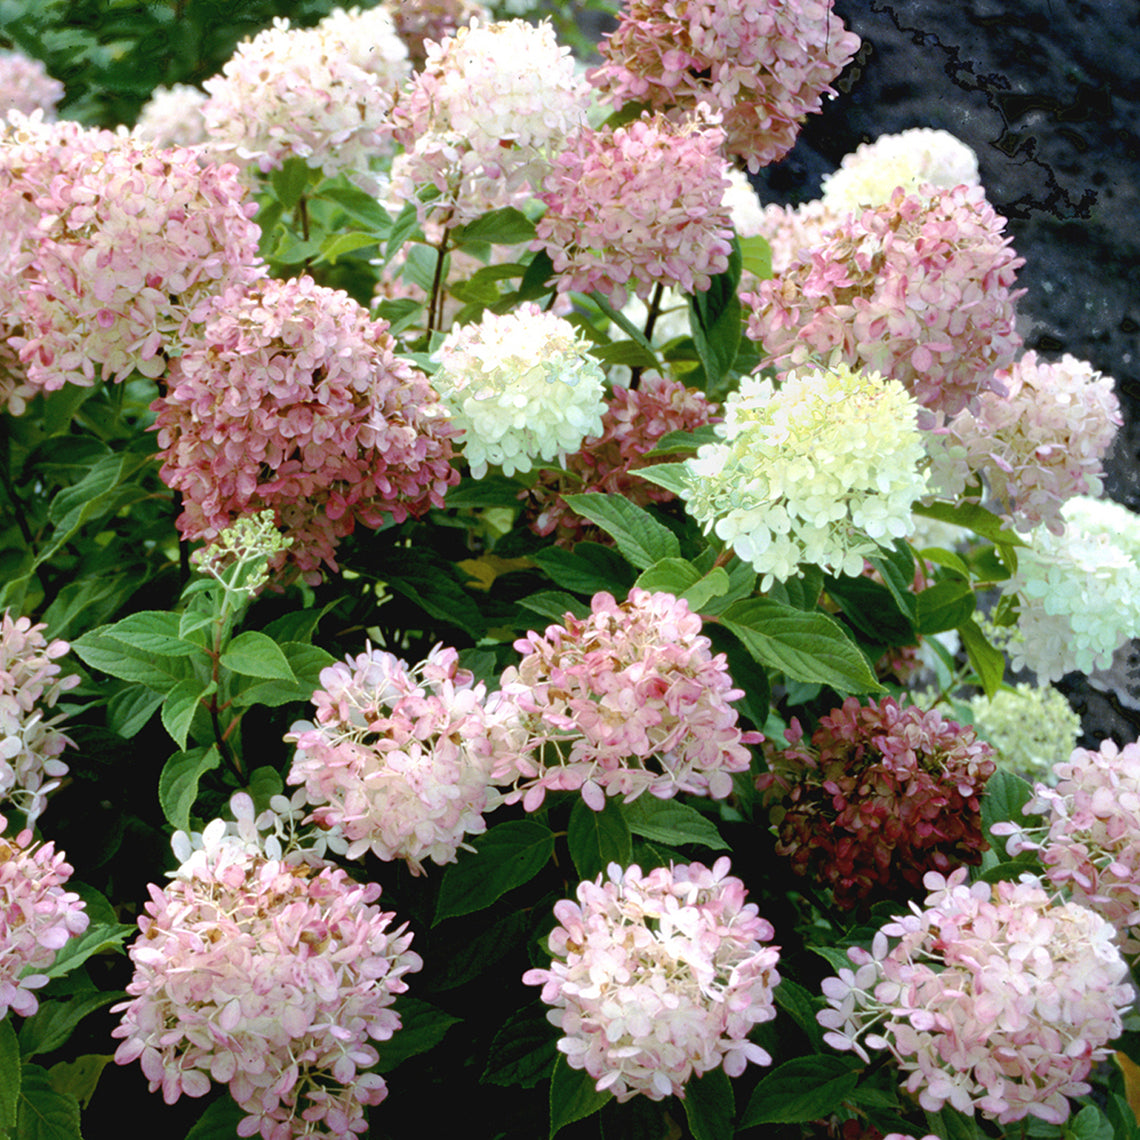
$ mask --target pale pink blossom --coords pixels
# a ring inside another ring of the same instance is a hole
[[[233,843],[216,847],[163,889],[151,884],[139,935],[128,951],[136,970],[127,988],[129,999],[111,1008],[124,1016],[111,1035],[122,1040],[114,1056],[118,1064],[138,1060],[153,1092],[161,1088],[166,1103],[207,1094],[213,1081],[224,1085],[247,1115],[238,1126],[238,1135],[278,1140],[320,1134],[348,1138],[367,1129],[363,1108],[381,1102],[388,1092],[383,1078],[369,1071],[379,1058],[372,1042],[388,1040],[401,1025],[392,1001],[408,987],[402,976],[421,967],[405,925],[389,930],[394,915],[375,905],[381,887],[354,883],[343,870],[282,863]]]
[[[477,0],[381,0],[391,11],[397,31],[407,46],[410,59],[417,70],[422,69],[428,57],[427,45],[432,41],[440,43],[476,18],[482,23],[489,23],[492,19],[489,9]]]
[[[53,843],[34,844],[31,829],[22,830],[13,840],[1,837],[8,821],[0,814],[0,1019],[10,1011],[27,1018],[36,1012],[39,1003],[33,991],[47,984],[49,976],[43,973],[69,939],[83,933],[90,923],[79,895],[62,889],[74,870],[56,850]]]
[[[305,275],[288,281],[267,280],[249,289],[235,287],[218,297],[202,315],[202,328],[172,363],[168,392],[154,403],[164,482],[184,495],[178,526],[185,539],[212,539],[239,517],[270,508],[293,543],[286,556],[311,580],[319,581],[321,564],[336,570],[335,546],[359,524],[375,527],[441,506],[448,487],[459,479],[450,463],[453,429],[423,374],[396,356],[386,321],[373,321],[365,309],[343,292],[321,286]]]
[[[60,758],[65,749],[75,743],[57,728],[64,716],[49,714],[62,694],[80,684],[78,675],[62,675],[58,660],[67,654],[70,645],[61,639],[47,640],[43,635],[45,624],[33,625],[28,617],[13,618],[6,609],[0,617],[0,802],[11,800],[24,812],[30,827],[44,810],[47,795],[57,787],[69,768]]]
[[[1022,263],[1002,234],[1004,222],[987,202],[980,187],[958,186],[919,197],[897,190],[888,204],[844,217],[777,278],[760,283],[758,291],[741,295],[752,310],[746,332],[763,346],[762,366],[784,371],[812,360],[843,362],[900,381],[924,408],[954,415],[983,392],[1001,386],[994,373],[1011,365],[1021,341],[1014,328],[1015,271]]]
[[[157,87],[140,110],[132,131],[138,137],[164,147],[187,147],[207,144],[209,137],[202,109],[208,97],[201,89],[190,85],[177,83],[169,87]]]
[[[947,1105],[971,1117],[977,1112],[1004,1125],[1031,1116],[1061,1125],[1070,1115],[1069,1099],[1089,1092],[1087,1077],[1093,1065],[1112,1055],[1107,1043],[1122,1032],[1121,1018],[1135,1000],[1126,965],[1113,943],[1114,927],[1083,905],[1052,900],[1036,879],[967,885],[965,867],[945,877],[930,871],[924,881],[929,893],[924,909],[912,903],[910,913],[895,916],[875,934],[870,952],[857,947],[847,950],[853,966],[822,982],[829,1008],[817,1014],[827,1044],[869,1060],[868,1050],[889,1050],[906,1076],[904,1086],[929,1113]]]
[[[513,785],[504,800],[535,811],[548,791],[579,791],[589,807],[600,811],[607,795],[622,795],[627,803],[645,792],[664,800],[682,792],[722,799],[732,791],[732,773],[748,769],[751,757],[747,746],[762,739],[757,732],[742,732],[730,703],[741,695],[728,674],[724,654],[712,656],[710,640],[701,634],[702,621],[682,599],[635,588],[621,605],[608,592],[594,595],[589,618],[564,617],[564,626],[550,625],[542,635],[532,632],[514,644],[524,659],[502,673],[501,690],[492,703],[501,716],[513,712],[516,732],[527,742],[496,763],[495,782]]]
[[[719,151],[724,133],[705,109],[677,124],[659,114],[640,118],[618,128],[582,128],[559,153],[538,197],[546,204],[532,249],[545,249],[553,261],[559,292],[599,290],[621,309],[629,291],[647,298],[656,285],[673,286],[690,293],[709,290],[712,277],[727,270],[732,235],[731,215],[723,200],[728,189],[727,166]]]
[[[454,862],[466,838],[486,831],[483,815],[499,804],[500,796],[489,780],[498,747],[506,740],[484,709],[485,686],[459,667],[457,650],[435,647],[425,661],[411,668],[392,654],[374,649],[323,670],[313,698],[316,722],[296,721],[285,739],[297,745],[287,782],[304,786],[305,797],[314,809],[309,817],[322,827],[337,827],[348,842],[347,857],[359,858],[369,851],[384,860],[405,859],[413,874],[421,874],[427,858],[438,865]]]
[[[644,875],[638,866],[609,865],[608,877],[580,883],[576,902],[564,899],[553,907],[558,924],[550,935],[551,968],[528,970],[522,981],[543,987],[541,1000],[554,1007],[546,1017],[564,1033],[557,1045],[571,1068],[586,1070],[599,1091],[611,1091],[620,1103],[640,1093],[654,1101],[673,1094],[684,1097],[687,1081],[720,1066],[732,1077],[741,1075],[749,1063],[771,1064],[770,1055],[747,1039],[752,1027],[776,1017],[772,993],[778,983],[778,948],[761,945],[773,937],[773,928],[746,899],[744,884],[729,873],[729,859],[719,858],[711,870],[699,863],[657,868]]]
[[[679,0],[667,4],[646,0],[628,0],[619,14],[619,25],[598,47],[607,62],[590,73],[590,79],[619,109],[627,101],[647,104],[651,109],[691,111],[703,102],[724,114],[725,152],[745,160],[752,172],[783,157],[792,147],[806,115],[820,112],[822,95],[834,93],[830,85],[861,45],[858,36],[847,30],[832,10],[831,0]]]
[[[0,51],[0,121],[12,110],[27,114],[40,110],[48,120],[56,117],[56,106],[65,94],[64,84],[49,75],[43,62],[32,58],[19,51]]]

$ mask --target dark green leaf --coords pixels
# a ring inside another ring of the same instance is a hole
[[[734,1134],[733,1121],[735,1113],[735,1103],[731,1081],[722,1068],[717,1067],[690,1081],[685,1085],[684,1109],[694,1140],[731,1140]]]
[[[535,236],[535,225],[523,214],[511,206],[489,212],[467,224],[455,228],[452,236],[453,244],[457,247],[474,242],[488,242],[505,245],[516,245],[533,240]]]
[[[23,1022],[19,1034],[20,1052],[24,1058],[30,1058],[39,1054],[51,1052],[66,1043],[73,1030],[86,1015],[125,996],[121,991],[96,991],[79,994],[64,1000],[42,1000],[36,1013]]]
[[[700,446],[719,442],[720,438],[712,424],[698,426],[692,431],[671,431],[657,441],[653,449],[646,453],[647,457],[699,450]]]
[[[751,564],[745,562],[734,555],[724,567],[728,575],[729,583],[728,589],[723,595],[710,598],[701,608],[701,613],[707,616],[721,614],[733,604],[748,597],[754,592],[758,576]]]
[[[824,585],[827,595],[838,605],[847,621],[868,643],[882,645],[914,645],[917,639],[913,623],[899,608],[895,597],[887,587],[868,578],[843,576],[826,578]]]
[[[741,246],[735,237],[727,271],[712,278],[709,289],[689,295],[690,325],[693,339],[709,385],[714,385],[728,373],[736,357],[743,331],[742,308],[736,292],[742,266]]]
[[[274,194],[286,210],[293,210],[303,196],[312,176],[313,171],[302,158],[292,157],[285,160],[282,166],[272,171],[270,176]]]
[[[942,1140],[985,1140],[985,1134],[980,1131],[974,1118],[966,1116],[947,1106],[937,1113],[926,1112],[926,1116],[929,1130]]]
[[[164,700],[164,694],[138,684],[126,688],[113,695],[108,703],[107,718],[107,725],[109,729],[125,739],[133,738],[146,724]]]
[[[532,879],[545,865],[553,851],[553,834],[546,826],[534,820],[508,821],[493,827],[473,841],[475,853],[463,852],[456,864],[448,866],[442,880],[434,922],[476,911],[488,906],[508,891]]]
[[[956,628],[972,616],[976,603],[976,598],[968,583],[959,578],[934,584],[917,595],[917,625],[919,634],[930,635]]]
[[[631,843],[630,830],[624,817],[622,805],[614,798],[607,797],[602,811],[594,812],[581,798],[577,798],[571,811],[567,837],[569,849],[580,879],[592,880],[605,871],[611,862],[624,867],[631,862]]]
[[[869,693],[882,691],[865,659],[837,622],[821,613],[806,613],[765,598],[757,598],[733,604],[720,618],[722,624],[738,637],[758,662],[781,671],[788,678],[808,683],[817,682],[828,685],[841,694]]]
[[[432,993],[442,992],[462,986],[483,974],[496,962],[516,950],[525,939],[529,928],[529,916],[524,910],[511,912],[475,937],[461,939],[446,955],[446,960],[432,973],[430,981],[425,977],[424,981]]]
[[[773,992],[774,1001],[782,1010],[790,1015],[805,1033],[817,1052],[822,1048],[822,1030],[815,1016],[820,1006],[809,991],[785,975]]]
[[[201,776],[219,766],[221,758],[215,745],[176,753],[167,760],[159,779],[159,799],[165,817],[173,827],[186,832],[190,831],[190,812],[198,796],[198,784]]]
[[[803,1123],[826,1117],[836,1110],[855,1087],[858,1079],[849,1060],[826,1055],[817,1055],[788,1061],[763,1078],[757,1086],[744,1114],[741,1128],[774,1123]]]
[[[245,631],[234,637],[220,657],[220,664],[237,674],[262,679],[295,682],[296,678],[282,649],[272,638],[259,631]]]
[[[75,1097],[55,1090],[46,1071],[36,1064],[24,1064],[14,1140],[81,1140],[79,1103]]]
[[[629,831],[644,838],[671,845],[695,844],[714,850],[729,850],[712,821],[695,809],[674,799],[661,800],[649,795],[644,795],[621,807]]]
[[[598,1111],[613,1095],[608,1091],[600,1093],[596,1091],[595,1082],[585,1071],[570,1068],[561,1054],[557,1059],[551,1080],[550,1097],[550,1127],[549,1136],[551,1140],[562,1127],[589,1116]]]
[[[237,1126],[247,1114],[236,1103],[230,1096],[224,1093],[211,1102],[186,1135],[186,1140],[235,1140]]]
[[[543,591],[519,600],[519,605],[541,616],[548,618],[557,623],[563,623],[568,612],[581,619],[589,615],[590,609],[571,594],[560,591]]]
[[[331,235],[320,244],[318,257],[315,264],[327,264],[333,267],[340,257],[367,247],[375,247],[378,239],[362,233],[351,232],[346,234]]]
[[[971,665],[978,677],[986,694],[991,700],[1001,686],[1004,675],[1005,663],[1004,655],[990,644],[975,621],[970,618],[957,627]]]
[[[618,596],[624,593],[632,576],[628,565],[616,551],[591,543],[579,543],[573,552],[557,547],[548,547],[535,553],[532,558],[556,585],[576,593],[592,595],[600,591],[606,591]]]
[[[992,835],[992,828],[996,823],[1013,822],[1019,826],[1033,828],[1039,821],[1039,817],[1024,814],[1023,808],[1034,796],[1033,788],[1026,780],[999,767],[987,781],[981,804],[982,821],[987,840],[996,851],[1004,852],[1006,839]]]
[[[613,537],[618,548],[630,563],[643,570],[664,558],[680,558],[680,547],[676,535],[647,512],[619,494],[591,493],[564,496],[566,503],[576,512],[600,527]]]
[[[119,924],[102,924],[92,923],[83,934],[73,937],[58,951],[51,965],[39,972],[53,978],[64,976],[95,954],[111,949],[118,949],[126,939],[137,933],[137,927]]]
[[[9,1019],[5,1018],[0,1021],[0,1134],[5,1134],[15,1127],[21,1087],[21,1065],[20,1052],[15,1032]]]
[[[401,995],[397,1000],[395,1007],[401,1018],[401,1028],[387,1041],[378,1042],[377,1049],[380,1056],[376,1070],[382,1073],[389,1073],[406,1059],[427,1052],[439,1044],[451,1026],[460,1023],[460,1018],[454,1017],[418,998]]]
[[[167,695],[162,705],[161,718],[164,726],[179,748],[185,751],[187,744],[187,739],[194,716],[204,699],[216,690],[217,686],[213,680],[204,683],[196,678],[190,678],[178,683]]]
[[[84,1054],[72,1062],[60,1062],[52,1066],[47,1072],[53,1088],[61,1094],[73,1096],[77,1101],[81,1109],[86,1109],[95,1091],[104,1069],[113,1059],[113,1054]]]
[[[672,463],[670,464],[659,464],[635,470],[631,474],[662,487],[680,496],[692,486],[685,463]]]
[[[1025,541],[1014,532],[1006,529],[1002,520],[991,512],[975,504],[968,503],[954,504],[935,502],[928,506],[916,504],[912,508],[914,515],[934,519],[968,529],[992,542],[1012,546],[1026,546]]]
[[[1095,1105],[1086,1105],[1064,1125],[1064,1140],[1115,1140],[1113,1125]]]
[[[164,693],[192,674],[192,663],[185,654],[178,656],[167,656],[136,648],[109,635],[109,627],[103,626],[84,635],[71,643],[72,650],[89,666],[111,676],[130,682],[142,684]]]
[[[352,219],[367,226],[371,240],[387,238],[392,228],[392,220],[386,209],[371,195],[350,184],[334,185],[326,182],[319,189],[315,196],[335,203]]]
[[[913,555],[906,543],[900,540],[890,549],[882,548],[868,559],[879,573],[902,613],[913,623],[916,618],[916,603],[913,589],[916,570]]]
[[[516,1086],[531,1088],[549,1077],[559,1055],[556,1046],[558,1034],[546,1017],[547,1006],[536,1002],[513,1014],[495,1035],[481,1082],[502,1086]]]

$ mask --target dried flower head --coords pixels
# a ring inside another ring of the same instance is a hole
[[[856,53],[861,42],[833,13],[831,0],[681,0],[667,5],[649,0],[629,0],[619,14],[619,25],[598,47],[607,62],[590,73],[590,80],[619,108],[627,101],[643,102],[653,109],[690,111],[703,102],[724,113],[725,152],[744,159],[752,172],[783,157],[792,147],[806,115],[820,112],[822,94],[833,93],[830,84]]]
[[[712,656],[710,640],[701,634],[702,621],[682,599],[635,588],[621,605],[607,592],[594,595],[590,616],[582,620],[567,613],[562,626],[550,625],[542,636],[534,631],[514,644],[524,660],[502,673],[501,689],[494,702],[498,715],[509,721],[512,712],[520,744],[495,766],[495,782],[513,785],[504,802],[522,801],[525,811],[537,810],[547,791],[578,790],[591,809],[602,810],[606,795],[622,795],[627,803],[646,792],[664,800],[682,792],[722,799],[732,791],[731,773],[747,770],[751,761],[747,746],[762,739],[757,733],[740,731],[731,701],[742,695],[728,676],[724,654]]]
[[[1031,1116],[1061,1125],[1070,1116],[1069,1098],[1089,1092],[1085,1079],[1094,1064],[1112,1055],[1105,1045],[1122,1031],[1121,1017],[1135,1000],[1126,964],[1112,943],[1113,928],[1095,913],[1075,902],[1055,903],[1035,879],[966,885],[964,867],[946,877],[930,871],[923,881],[930,892],[925,907],[895,917],[875,935],[871,953],[856,947],[847,950],[854,967],[824,981],[823,992],[831,1008],[817,1014],[827,1044],[869,1060],[867,1049],[889,1050],[907,1076],[905,1086],[928,1112],[939,1112],[945,1104],[971,1117],[977,1112],[1004,1125]]]
[[[688,486],[682,493],[689,513],[764,575],[762,589],[800,574],[803,563],[854,576],[863,573],[864,556],[910,532],[912,504],[925,493],[924,445],[917,423],[918,407],[898,382],[842,365],[788,373],[777,390],[771,381],[747,378],[725,404],[725,420],[714,429],[726,442],[701,446],[696,457],[686,462]]]
[[[862,705],[852,696],[824,718],[806,745],[797,719],[785,733],[790,747],[780,751],[771,746],[765,750],[771,771],[757,778],[757,787],[764,792],[778,833],[777,852],[791,858],[794,871],[831,888],[837,906],[845,909],[879,899],[905,897],[921,886],[926,871],[948,872],[960,864],[978,864],[987,845],[982,830],[979,800],[994,769],[991,746],[976,739],[973,730],[912,705],[901,707],[892,697]]]
[[[562,899],[553,910],[559,923],[549,937],[552,967],[527,971],[524,983],[543,986],[541,1000],[555,1007],[546,1017],[564,1033],[557,1045],[572,1069],[583,1069],[595,1080],[597,1091],[611,1091],[620,1103],[640,1093],[654,1101],[673,1094],[683,1097],[688,1080],[721,1066],[729,1076],[739,1076],[749,1063],[771,1064],[770,1055],[747,1039],[752,1027],[776,1017],[772,994],[778,982],[778,948],[761,945],[774,937],[772,925],[760,917],[739,878],[729,875],[729,860],[721,857],[710,869],[698,863],[657,868],[644,875],[638,866],[609,865],[607,878],[579,884],[576,902]]]
[[[439,368],[430,381],[453,421],[473,477],[482,479],[491,463],[501,467],[506,475],[530,470],[535,460],[559,460],[581,448],[584,438],[601,432],[604,404],[604,372],[586,353],[587,343],[567,320],[542,311],[534,302],[525,302],[508,314],[485,313],[480,323],[454,328],[436,351]]]

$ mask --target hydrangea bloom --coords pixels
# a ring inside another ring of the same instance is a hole
[[[64,96],[65,89],[62,83],[48,74],[42,61],[31,58],[18,51],[0,51],[0,120],[4,119],[9,111],[15,110],[24,114],[31,114],[39,109],[47,119],[55,119],[56,106]]]
[[[646,116],[614,129],[584,128],[571,138],[557,157],[538,197],[547,204],[532,249],[546,249],[558,274],[558,291],[600,291],[621,309],[628,288],[644,298],[658,285],[676,286],[689,293],[708,290],[712,276],[726,271],[732,238],[731,219],[724,198],[728,185],[726,164],[719,151],[724,132],[705,113],[677,124],[660,115]]]
[[[162,147],[187,147],[207,144],[209,140],[203,109],[208,97],[202,89],[186,84],[174,84],[171,88],[157,87],[140,110],[132,133],[137,137]]]
[[[6,609],[0,617],[0,801],[13,800],[25,813],[30,827],[43,811],[47,794],[56,788],[68,769],[60,757],[66,747],[74,743],[56,727],[63,717],[47,715],[62,694],[80,683],[77,675],[61,676],[61,666],[56,662],[70,650],[67,642],[56,638],[49,643],[43,636],[44,624],[33,625],[28,617],[13,618]]]
[[[476,18],[483,24],[493,19],[488,9],[476,0],[385,0],[389,5],[398,33],[407,46],[410,58],[416,70],[422,69],[428,57],[427,44],[432,41],[439,43]]]
[[[880,898],[904,896],[920,886],[926,871],[946,872],[961,864],[978,864],[985,849],[979,800],[994,769],[991,746],[976,739],[973,730],[912,705],[901,707],[892,697],[863,706],[852,696],[821,720],[808,745],[802,743],[803,731],[795,718],[785,734],[790,746],[784,750],[766,749],[772,771],[757,778],[757,787],[765,793],[778,834],[777,852],[790,857],[796,872],[831,887],[837,907],[848,908]]]
[[[1059,507],[1074,495],[1098,496],[1102,491],[1103,459],[1111,447],[1122,420],[1113,380],[1068,354],[1056,364],[1039,362],[1034,352],[1028,352],[1009,369],[996,374],[1004,394],[991,390],[980,395],[977,410],[963,409],[933,442],[932,484],[944,498],[960,495],[973,471],[983,474],[989,490],[1020,531],[1042,523],[1058,535],[1065,530]]]
[[[888,204],[844,217],[778,277],[761,283],[758,292],[741,294],[751,309],[747,335],[763,344],[762,367],[790,368],[814,358],[870,369],[903,383],[923,407],[953,415],[981,392],[994,386],[994,371],[1010,366],[1021,340],[1014,330],[1015,271],[1022,263],[1001,233],[1004,222],[987,202],[980,187],[959,186],[919,197],[897,190]]]
[[[343,870],[282,863],[230,843],[199,857],[162,890],[153,885],[139,925],[141,933],[128,951],[136,969],[127,989],[130,999],[111,1008],[124,1016],[111,1035],[123,1039],[114,1056],[119,1065],[138,1060],[153,1092],[161,1087],[166,1103],[207,1094],[211,1080],[228,1085],[231,1096],[248,1115],[238,1126],[238,1135],[280,1138],[313,1134],[315,1126],[338,1138],[365,1131],[364,1106],[378,1104],[388,1093],[383,1077],[367,1071],[379,1058],[370,1041],[387,1041],[401,1024],[391,1004],[408,987],[402,976],[421,967],[405,925],[389,931],[394,915],[374,905],[381,887],[354,883]]]
[[[252,220],[257,204],[246,200],[233,166],[200,165],[192,149],[161,150],[124,133],[76,130],[73,124],[48,126],[28,118],[13,125],[0,152],[0,216],[13,212],[2,225],[12,236],[0,301],[8,302],[6,322],[22,324],[22,332],[8,342],[19,351],[30,385],[50,391],[69,383],[90,386],[98,376],[123,381],[134,369],[150,377],[165,373],[169,344],[199,313],[200,307],[223,287],[264,274],[257,262],[258,227]]]
[[[394,12],[382,3],[363,11],[355,6],[349,9],[335,8],[317,23],[315,30],[329,40],[344,45],[346,56],[351,63],[372,75],[394,96],[413,70],[407,45],[398,32]]]
[[[255,161],[263,173],[279,167],[292,156],[331,176],[343,171],[367,171],[370,159],[388,151],[392,126],[390,115],[394,100],[388,83],[359,61],[366,44],[340,39],[340,26],[294,29],[285,18],[277,17],[269,28],[242,42],[218,75],[206,80],[203,85],[209,96],[202,109],[214,148],[233,151],[241,158]]]
[[[472,475],[481,479],[490,464],[500,465],[506,475],[530,470],[534,460],[560,460],[581,447],[585,437],[601,432],[604,404],[604,372],[586,353],[587,345],[568,321],[543,311],[531,301],[502,316],[486,311],[480,323],[455,328],[435,353],[440,366],[431,381],[459,434]]]
[[[555,1007],[546,1017],[564,1033],[557,1045],[571,1068],[583,1069],[595,1080],[597,1091],[611,1091],[621,1103],[640,1093],[655,1101],[672,1094],[684,1097],[687,1080],[721,1066],[729,1076],[739,1076],[749,1063],[771,1064],[771,1057],[746,1037],[753,1026],[776,1017],[772,994],[778,982],[778,948],[761,945],[773,937],[773,928],[746,899],[744,884],[729,873],[729,859],[719,858],[711,870],[699,863],[657,868],[644,875],[638,866],[609,865],[607,878],[579,884],[576,902],[562,899],[553,909],[559,923],[548,938],[553,959],[550,969],[532,969],[523,975],[524,983],[543,986],[541,1000]]]
[[[264,510],[238,519],[219,533],[211,542],[191,553],[190,562],[201,573],[214,578],[228,590],[252,598],[271,578],[269,564],[278,560],[293,544],[293,540],[278,531],[273,510]]]
[[[1046,815],[1044,836],[1024,831],[1012,824],[1002,824],[994,832],[1015,835],[1006,846],[1011,857],[1026,849],[1038,852],[1048,878],[1059,889],[1066,890],[1074,902],[1091,908],[1114,926],[1121,949],[1131,956],[1140,953],[1140,743],[1130,743],[1122,749],[1109,739],[1096,751],[1075,747],[1067,761],[1055,765],[1056,788],[1037,783],[1034,798],[1025,805],[1024,812]]]
[[[403,167],[402,193],[411,200],[417,185],[429,183],[438,189],[440,197],[421,205],[421,221],[429,212],[449,224],[469,221],[491,208],[511,204],[518,192],[537,188],[549,170],[552,152],[560,150],[567,135],[584,123],[589,88],[577,77],[569,48],[557,44],[550,21],[533,26],[520,19],[461,28],[438,44],[427,42],[427,60],[395,107],[396,138],[405,148],[409,159]]]
[[[601,811],[606,795],[622,795],[627,803],[647,791],[662,800],[682,792],[722,799],[732,791],[731,773],[748,770],[751,758],[746,745],[761,741],[760,734],[740,731],[731,702],[743,694],[732,686],[724,655],[712,656],[710,640],[701,634],[702,621],[682,599],[634,588],[623,604],[605,592],[594,595],[590,616],[582,620],[567,613],[564,626],[550,625],[543,636],[534,631],[514,643],[524,660],[503,672],[495,709],[508,721],[507,709],[517,717],[514,731],[526,747],[518,745],[495,765],[495,781],[513,785],[504,802],[522,801],[525,811],[537,810],[548,790],[579,790],[589,807]]]
[[[839,169],[823,178],[820,201],[841,215],[869,207],[877,207],[890,202],[895,190],[901,186],[908,195],[928,193],[923,187],[949,189],[959,185],[974,186],[981,184],[976,155],[970,148],[947,131],[915,127],[897,134],[882,135],[873,142],[863,143],[853,152],[843,158]]]
[[[598,47],[607,62],[590,73],[590,79],[619,109],[627,100],[643,103],[654,109],[692,109],[704,102],[724,113],[726,152],[744,158],[752,172],[783,157],[793,146],[804,118],[821,110],[821,98],[861,45],[858,36],[847,30],[833,12],[831,0],[683,0],[665,5],[653,0],[629,0],[620,12],[618,28]]]
[[[725,404],[725,421],[715,429],[725,442],[701,446],[695,458],[686,461],[688,488],[682,492],[689,513],[765,576],[761,589],[799,574],[801,562],[854,576],[863,573],[864,556],[910,531],[912,503],[926,492],[926,475],[919,469],[925,457],[915,403],[898,382],[840,365],[831,368],[790,372],[777,390],[770,381],[747,378]]]
[[[1029,546],[1017,548],[1018,570],[1001,588],[1005,594],[1017,593],[1021,600],[1017,637],[1010,642],[1011,667],[1032,669],[1040,682],[1054,682],[1073,669],[1085,673],[1108,666],[1117,647],[1140,634],[1140,516],[1111,501],[1075,496],[1060,508],[1066,531],[1059,536],[1040,526],[1026,536]]]
[[[414,874],[422,873],[426,858],[440,865],[454,861],[465,837],[486,831],[483,814],[498,805],[500,797],[489,781],[497,751],[506,741],[484,709],[485,685],[475,684],[471,673],[458,667],[457,651],[436,646],[425,661],[412,668],[389,653],[374,650],[321,670],[321,689],[314,691],[315,722],[295,722],[285,739],[297,745],[287,782],[304,785],[306,800],[315,807],[311,817],[321,826],[337,826],[348,841],[347,857],[358,858],[368,851],[385,860],[404,859]]]
[[[684,384],[653,374],[644,376],[637,390],[616,386],[602,421],[600,433],[586,437],[580,450],[565,459],[565,473],[543,469],[535,486],[520,496],[527,498],[529,527],[538,535],[556,534],[557,543],[568,546],[585,537],[594,537],[595,527],[569,507],[562,495],[570,493],[602,492],[622,495],[639,506],[673,500],[674,493],[638,477],[635,472],[653,461],[644,458],[666,434],[676,431],[690,431],[713,420],[715,408],[701,392],[688,389]]]
[[[49,976],[35,971],[49,967],[59,951],[70,938],[83,933],[89,925],[89,918],[78,895],[63,889],[73,870],[62,853],[56,853],[52,842],[36,846],[30,828],[23,830],[13,840],[2,837],[8,821],[0,814],[0,1019],[11,1010],[21,1017],[31,1016],[38,1008],[38,1001],[33,991],[47,984]]]
[[[424,376],[396,356],[386,321],[373,321],[365,309],[343,292],[322,287],[306,276],[287,281],[267,280],[256,287],[228,289],[207,311],[202,329],[172,364],[168,393],[154,403],[164,482],[183,493],[185,507],[177,523],[185,539],[212,539],[239,517],[269,508],[294,542],[287,555],[311,581],[319,581],[321,563],[336,569],[334,546],[359,523],[373,527],[442,505],[448,486],[459,478],[450,464],[452,428]]]
[[[1126,964],[1112,943],[1113,927],[1099,916],[1074,902],[1054,903],[1036,880],[967,886],[962,867],[947,878],[931,871],[924,880],[930,894],[924,908],[894,918],[875,935],[871,953],[856,947],[847,950],[854,967],[822,983],[830,1008],[817,1014],[829,1045],[869,1060],[867,1049],[888,1049],[907,1075],[905,1086],[928,1112],[938,1112],[945,1104],[972,1117],[976,1110],[1004,1125],[1031,1115],[1054,1124],[1064,1123],[1070,1112],[1068,1098],[1089,1092],[1085,1078],[1093,1065],[1112,1054],[1104,1045],[1122,1032],[1121,1016],[1134,1002]]]
[[[1004,767],[1029,778],[1038,777],[1051,783],[1055,780],[1054,765],[1070,757],[1081,731],[1081,720],[1062,693],[1049,685],[1035,686],[1022,681],[1012,688],[1002,688],[991,699],[983,695],[974,696],[969,703],[976,731],[994,747],[996,760]]]

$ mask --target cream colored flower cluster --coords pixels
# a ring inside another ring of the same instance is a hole
[[[800,563],[809,563],[834,573],[862,574],[865,556],[911,530],[911,504],[925,493],[924,449],[917,423],[917,405],[898,382],[840,365],[833,368],[789,372],[777,390],[771,381],[748,377],[725,405],[725,422],[715,427],[725,442],[703,446],[687,464],[688,487],[683,493],[689,513],[765,576],[761,589],[798,575]]]

